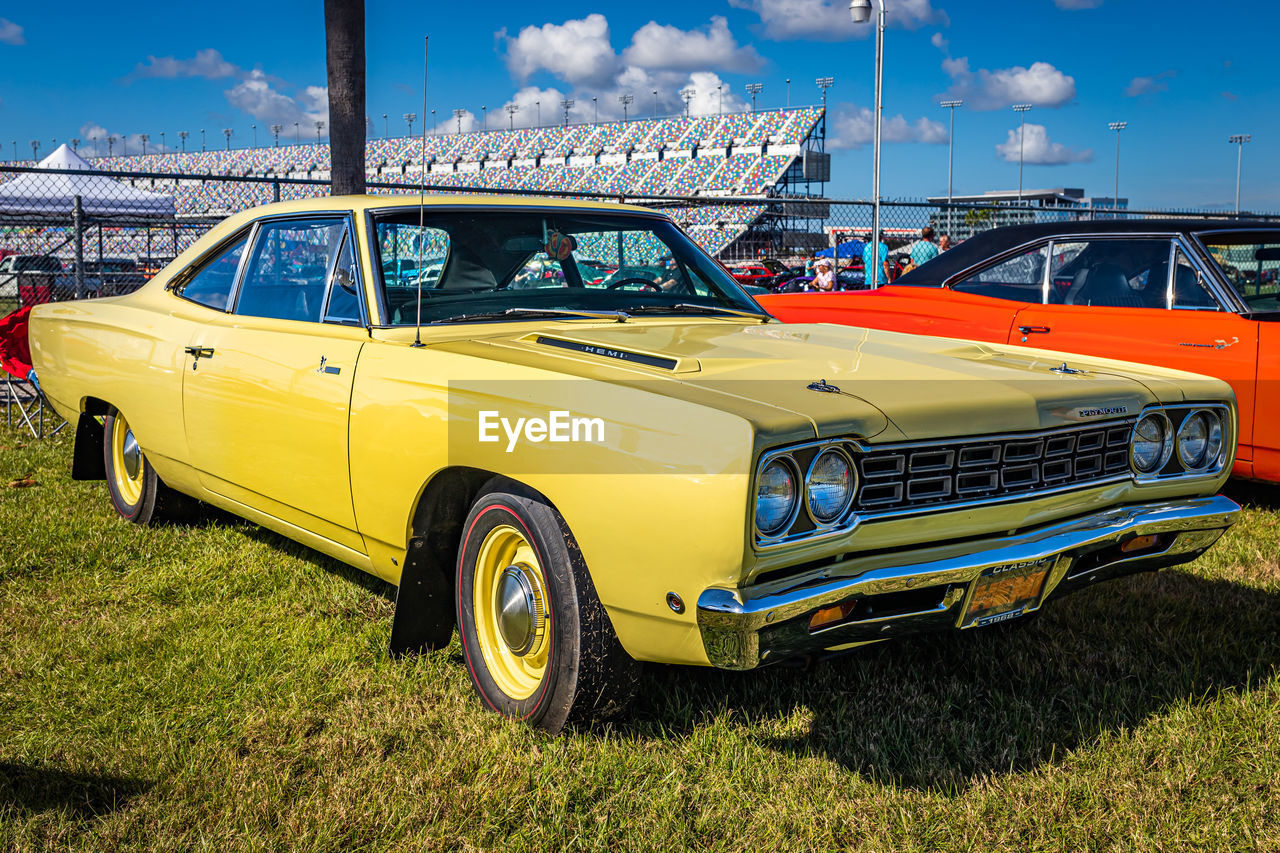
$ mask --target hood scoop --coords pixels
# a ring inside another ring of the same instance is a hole
[[[532,340],[536,344],[568,351],[616,360],[677,373],[696,371],[699,366],[697,360],[681,359],[629,349],[604,346],[594,343],[544,335],[535,335]]]

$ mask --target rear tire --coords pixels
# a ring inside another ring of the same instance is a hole
[[[616,714],[628,705],[640,667],[622,648],[596,592],[580,550],[561,515],[541,496],[507,480],[492,482],[475,501],[464,525],[457,566],[456,607],[464,657],[475,688],[485,706],[502,714],[519,717],[542,730],[555,734],[568,724],[600,721]]]
[[[107,485],[113,506],[123,518],[136,524],[145,525],[188,517],[196,504],[194,500],[169,488],[161,481],[139,446],[127,421],[117,409],[111,409],[106,417],[104,425],[103,454]]]

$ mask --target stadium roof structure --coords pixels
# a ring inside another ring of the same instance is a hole
[[[0,212],[31,215],[54,214],[71,214],[76,196],[80,198],[83,212],[91,216],[121,215],[155,217],[174,217],[175,204],[173,196],[141,190],[102,175],[86,174],[70,174],[59,170],[91,172],[94,168],[64,143],[38,164],[37,168],[48,172],[30,172],[0,185]]]

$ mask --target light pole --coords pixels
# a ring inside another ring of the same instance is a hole
[[[34,140],[29,141],[33,151],[33,161],[38,162],[39,158],[38,159],[39,140],[32,139]]]
[[[457,134],[461,134],[461,119],[465,114],[465,110],[460,108],[456,108],[452,111],[456,121]]]
[[[413,113],[406,113],[401,116],[406,121],[408,128],[408,133],[411,138],[413,135],[413,124],[417,118],[417,114]]]
[[[487,106],[482,105],[482,128],[487,131]]]
[[[724,84],[722,83],[717,86],[718,94],[718,115],[723,115],[723,92]]]
[[[113,155],[113,147],[118,138],[113,135],[109,135],[107,138],[108,144],[108,156],[110,159]]]
[[[598,96],[592,96],[593,106],[593,123],[598,123]]]
[[[280,131],[284,128],[279,124],[273,124],[270,128],[273,134],[274,142],[274,147],[279,148],[279,143],[278,139]]]
[[[514,116],[519,110],[519,106],[516,104],[506,104],[505,109],[509,117],[509,129],[514,130]]]
[[[1025,113],[1031,109],[1033,105],[1027,104],[1015,104],[1011,108],[1020,115],[1019,143],[1019,168],[1018,191],[1017,199],[1020,205],[1022,202],[1024,150],[1025,148]]]
[[[627,111],[628,111],[628,107],[634,100],[634,94],[624,94],[617,97],[622,106],[624,111],[624,122],[628,120]]]
[[[253,148],[257,149],[256,124],[257,123],[251,124],[253,144]]]
[[[560,106],[564,109],[564,126],[567,127],[569,118],[569,113],[575,104],[575,99],[565,99],[560,102]]]
[[[384,113],[382,116],[384,120],[384,139],[389,137],[389,127],[388,114]],[[412,132],[410,128],[410,136],[412,136]]]
[[[75,150],[78,154],[78,146],[81,141],[79,138],[72,138],[70,141],[74,152]]]
[[[821,89],[823,109],[825,114],[827,102],[827,90],[834,85],[834,78],[829,76],[817,78],[815,82],[817,86]],[[854,20],[860,23],[865,21],[866,19],[859,20],[855,14],[855,4],[861,9],[861,4],[864,0],[853,0],[850,6],[851,15],[855,15]],[[870,0],[866,0],[868,13],[870,9]],[[877,51],[877,67],[879,67],[879,51]]]
[[[1120,132],[1124,130],[1127,126],[1127,121],[1121,121],[1117,122],[1109,122],[1108,128],[1116,133],[1115,175],[1114,191],[1113,196],[1113,210],[1118,211],[1118,186],[1119,166],[1120,144]]]
[[[540,99],[535,101],[536,115],[536,122],[538,127],[541,127],[540,110]]]
[[[180,139],[181,153],[185,154],[185,143],[190,133],[184,130],[177,133]]]
[[[696,89],[689,87],[681,90],[680,95],[685,103],[685,112],[686,120],[689,116],[690,112],[690,103],[696,95]]]
[[[321,135],[326,123],[321,120],[316,120],[314,123],[316,131],[317,141],[317,145],[321,144]]]
[[[436,124],[436,110],[432,108],[431,113],[431,121],[433,129],[433,135],[440,135],[438,131],[439,130]]]
[[[941,101],[939,106],[950,110],[949,148],[948,159],[948,194],[947,223],[948,235],[953,230],[952,217],[952,194],[954,127],[954,119],[955,109],[963,105],[963,99],[955,99]]]
[[[206,131],[203,127],[200,131],[201,137],[201,152],[206,152]]]
[[[139,134],[142,150],[142,154],[145,158],[146,154],[146,147],[149,140],[149,134]]]
[[[165,133],[163,130],[160,135],[161,135],[161,146],[162,150],[161,153],[164,153],[164,150],[167,148],[165,140]]]
[[[882,91],[885,18],[885,0],[881,0],[876,25],[876,50],[874,100],[873,156],[873,209],[870,257],[872,261],[871,282],[872,290],[880,286],[881,264],[879,259],[881,202],[880,195],[880,170]],[[850,14],[854,23],[865,23],[870,19],[873,8],[871,0],[852,0],[849,7]],[[818,84],[823,90],[824,123],[826,108],[826,89],[834,84],[833,78],[819,78]]]
[[[1235,204],[1235,213],[1238,217],[1240,210],[1240,196],[1241,174],[1242,156],[1243,144],[1247,143],[1251,141],[1251,134],[1237,134],[1229,137],[1229,142],[1238,146]]]
[[[762,90],[764,86],[760,83],[757,82],[746,84],[745,89],[751,96],[752,100],[752,112],[756,112],[756,102],[757,96]]]
[[[230,151],[230,140],[234,132],[232,128],[224,128],[222,131],[224,135],[226,142],[226,150]]]
[[[786,108],[789,109],[790,107],[791,91],[791,78],[786,78]]]
[[[300,141],[299,122],[295,121],[294,123],[295,133],[295,145],[300,145]]]
[[[658,89],[653,89],[652,93],[654,100],[654,110],[653,114],[654,118],[657,118],[659,112],[658,93]]]

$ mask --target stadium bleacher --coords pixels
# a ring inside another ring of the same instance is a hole
[[[713,202],[716,195],[764,196],[774,189],[818,130],[824,114],[819,106],[713,116],[682,116],[407,137],[369,139],[365,147],[369,179],[403,187],[374,189],[386,193],[413,192],[425,163],[427,185],[442,191],[457,188],[641,196],[673,196],[706,199],[671,211],[695,239],[714,252],[726,247],[766,210],[763,205],[721,205]],[[257,148],[90,158],[95,167],[111,171],[196,176],[322,178],[332,166],[328,144],[304,144]],[[179,215],[221,215],[272,201],[276,189],[269,183],[159,178],[134,179],[140,187],[174,195]],[[280,199],[316,197],[328,191],[323,185],[279,184]],[[118,250],[125,254],[132,244],[121,243]]]

